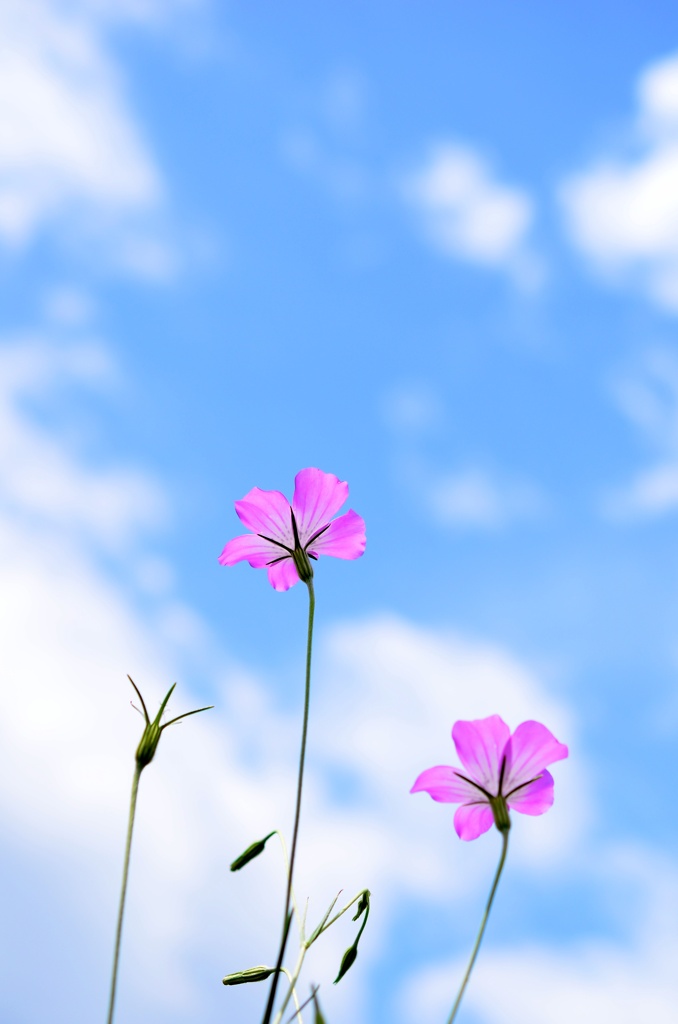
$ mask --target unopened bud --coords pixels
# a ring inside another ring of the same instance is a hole
[[[334,984],[337,984],[353,965],[357,957],[358,951],[357,944],[355,944],[348,949],[347,949],[343,956],[337,977],[334,981]]]
[[[277,971],[273,968],[261,965],[225,976],[222,980],[223,984],[229,986],[264,981]]]
[[[360,897],[355,915],[353,917],[353,921],[357,921],[360,916],[367,910],[369,909],[370,894],[370,890],[364,890]]]
[[[234,872],[239,870],[252,860],[261,854],[264,851],[267,841],[276,833],[273,831],[264,838],[253,843],[239,856],[230,864],[230,870]]]

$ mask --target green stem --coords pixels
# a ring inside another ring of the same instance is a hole
[[[476,940],[466,972],[452,1010],[446,1024],[453,1024],[478,954],[494,898],[505,862],[508,846],[508,828],[502,834],[502,849],[499,862]]]
[[[298,775],[296,805],[290,857],[288,880],[286,893],[282,935],[275,973],[273,974],[267,1003],[262,1024],[270,1024],[277,988],[279,974],[282,967],[289,931],[290,901],[291,897],[299,827],[309,716],[312,646],[315,600],[313,582],[311,578],[307,582],[309,602],[305,686],[303,720]]]
[[[300,1009],[296,991],[296,987],[303,965],[308,946],[306,943],[302,943],[300,949],[297,962],[294,969],[293,973],[291,974],[283,968],[284,973],[288,976],[289,988],[275,1017],[274,1024],[279,1024],[282,1020],[286,1009],[291,998],[293,998],[297,1009],[297,1015],[300,1021]]]
[[[123,873],[117,924],[116,933],[107,1024],[112,1024],[113,1020],[122,929],[128,879],[132,838],[134,824],[139,781],[143,766],[136,762],[130,800],[129,817],[125,851]]]

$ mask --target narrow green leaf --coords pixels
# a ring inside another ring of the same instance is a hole
[[[307,946],[310,946],[319,936],[324,928],[338,900],[341,890],[333,900],[324,916],[307,941]]]
[[[314,1008],[315,1012],[314,1019],[314,1024],[326,1024],[325,1018],[320,1008],[319,1001],[316,994],[314,992],[313,996]]]

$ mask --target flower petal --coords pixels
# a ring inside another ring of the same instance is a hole
[[[300,579],[293,559],[289,557],[268,567],[268,576],[270,584],[278,591],[286,591],[296,584]]]
[[[487,831],[492,825],[494,820],[492,810],[488,802],[465,804],[461,805],[454,814],[454,826],[459,838],[465,841],[471,841]]]
[[[506,755],[507,761],[504,785],[504,792],[510,792],[510,790],[539,776],[547,765],[568,756],[568,747],[559,742],[545,726],[535,721],[527,721],[518,726],[506,747]]]
[[[425,791],[436,801],[445,803],[474,802],[482,795],[470,782],[460,776],[457,769],[449,766],[437,766],[426,770],[419,775],[410,791],[412,793]]]
[[[507,797],[508,806],[512,809],[528,815],[540,815],[544,813],[552,806],[554,798],[554,780],[548,771],[544,770],[539,778],[529,783],[511,795]]]
[[[336,476],[316,468],[307,468],[296,474],[295,481],[295,488],[292,505],[297,522],[301,542],[303,547],[317,530],[328,523],[343,505],[348,496],[348,483],[339,481]]]
[[[252,567],[259,568],[263,567],[270,561],[279,557],[283,553],[282,549],[254,534],[245,534],[232,539],[225,546],[218,560],[221,565],[233,565],[242,560],[247,560]]]
[[[269,491],[254,487],[243,499],[235,502],[235,508],[239,517],[245,526],[257,534],[263,534],[281,542],[292,549],[294,545],[290,506],[289,502],[281,492],[273,490]]]
[[[365,524],[363,518],[352,510],[348,512],[331,522],[328,528],[309,548],[309,553],[316,555],[328,555],[345,559],[354,559],[359,557],[364,553],[366,542]]]
[[[453,726],[452,735],[459,758],[471,779],[476,782],[493,795],[497,795],[498,791],[500,766],[510,734],[509,728],[497,714],[484,719],[469,721],[459,721]]]

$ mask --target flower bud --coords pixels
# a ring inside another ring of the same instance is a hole
[[[357,943],[347,949],[343,956],[337,977],[334,981],[336,985],[348,971],[354,963],[357,957],[358,952]]]
[[[239,870],[252,860],[258,856],[264,851],[266,843],[276,832],[274,830],[262,839],[253,843],[240,855],[231,863],[230,870],[234,872]]]
[[[369,910],[370,896],[371,895],[369,890],[365,890],[361,893],[360,897],[355,915],[353,917],[353,921],[357,921],[358,919],[364,912]]]
[[[231,974],[225,976],[222,980],[223,984],[229,986],[264,981],[276,972],[276,968],[272,968],[261,965]]]

